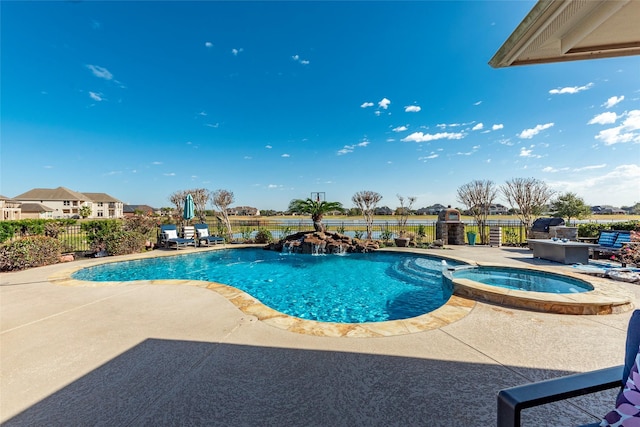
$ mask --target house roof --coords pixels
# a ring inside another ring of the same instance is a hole
[[[126,213],[135,213],[135,211],[150,212],[154,212],[157,210],[156,209],[150,206],[146,205],[124,205],[123,208],[123,212]]]
[[[70,190],[64,187],[59,187],[54,189],[36,188],[14,197],[14,200],[64,200],[72,200],[85,201],[87,200],[87,196],[81,193]]]
[[[504,43],[489,62],[492,67],[499,68],[520,65],[635,55],[640,54],[640,0],[539,0],[528,14]]]
[[[105,193],[94,193],[85,192],[81,193],[83,194],[90,200],[94,202],[121,202],[121,201]]]
[[[55,210],[42,204],[38,203],[22,203],[21,206],[21,211],[25,213],[32,213],[51,212]]]

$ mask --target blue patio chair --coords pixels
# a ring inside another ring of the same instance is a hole
[[[190,245],[195,247],[195,240],[192,238],[182,238],[178,236],[177,231],[176,225],[172,224],[161,225],[159,245],[169,249],[173,245],[175,245],[177,251],[178,249],[186,247]]]
[[[224,238],[217,236],[212,236],[209,231],[208,224],[195,224],[195,228],[197,236],[198,242],[207,246],[211,245],[215,245],[225,243]]]
[[[640,352],[640,310],[635,310],[631,317],[628,327],[625,351],[624,365],[556,378],[501,390],[498,395],[498,427],[515,427],[520,426],[521,418],[521,410],[588,394],[615,388],[621,389],[616,403],[625,403],[620,398]],[[599,422],[582,427],[591,427],[600,426]],[[616,406],[612,401],[612,408]]]

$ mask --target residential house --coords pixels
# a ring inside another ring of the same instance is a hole
[[[147,205],[123,205],[123,211],[124,217],[130,217],[136,215],[136,213],[142,213],[143,215],[150,216],[155,214],[159,214],[159,210]]]
[[[394,212],[387,206],[382,206],[384,207],[376,207],[374,210],[374,215],[393,215]]]
[[[0,195],[0,220],[17,220],[21,219],[21,210],[20,208],[21,204],[19,201]]]
[[[228,208],[226,212],[230,215],[241,216],[260,216],[260,212],[257,208],[248,206],[240,206],[238,207]]]
[[[592,206],[591,209],[592,214],[627,214],[627,212],[623,210],[610,205],[601,205],[597,206]]]
[[[447,208],[447,207],[441,204],[435,204],[430,206],[421,208],[417,210],[416,209],[416,214],[419,215],[436,215]]]
[[[54,210],[49,207],[39,203],[31,203],[27,202],[21,204],[21,219],[53,219]]]
[[[91,213],[90,218],[123,218],[122,208],[123,204],[118,200],[104,193],[82,193],[74,191],[64,187],[59,187],[54,189],[36,188],[14,197],[14,200],[24,203],[31,203],[43,205],[51,210],[51,218],[80,218],[80,209],[85,206],[91,207]]]
[[[84,192],[83,194],[89,198],[92,202],[92,213],[91,217],[98,218],[124,218],[123,208],[124,204],[119,200],[105,193],[94,193]]]

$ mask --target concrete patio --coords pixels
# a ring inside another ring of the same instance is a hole
[[[369,425],[489,426],[496,424],[496,394],[500,389],[552,377],[622,364],[627,322],[632,312],[598,316],[561,315],[535,312],[476,302],[465,317],[438,328],[403,335],[372,338],[322,337],[282,330],[243,312],[222,295],[202,287],[183,285],[135,284],[123,286],[59,286],[47,280],[72,264],[62,264],[0,275],[0,422],[6,426],[31,425],[256,425]],[[565,426],[594,422],[611,408],[614,392],[525,411],[523,426]],[[451,250],[430,252],[470,260],[516,266],[544,265],[559,272],[571,270],[570,266],[534,259],[529,249],[451,246]],[[622,287],[639,307],[640,286],[612,281],[611,286]],[[90,265],[95,260],[76,260],[73,265]]]

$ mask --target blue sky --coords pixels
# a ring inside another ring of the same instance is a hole
[[[292,199],[309,197],[311,192],[325,192],[327,199],[352,207],[351,196],[361,190],[373,190],[383,195],[380,206],[398,207],[397,194],[417,197],[416,208],[438,203],[457,205],[456,188],[478,178],[502,185],[507,179],[537,177],[559,192],[574,191],[589,204],[631,205],[640,201],[640,56],[498,69],[490,68],[488,61],[533,6],[533,1],[317,2],[1,2],[1,194],[12,197],[34,188],[66,187],[81,192],[105,192],[129,204],[169,205],[168,196],[175,191],[191,188],[224,189],[234,192],[237,204],[284,211]]]

